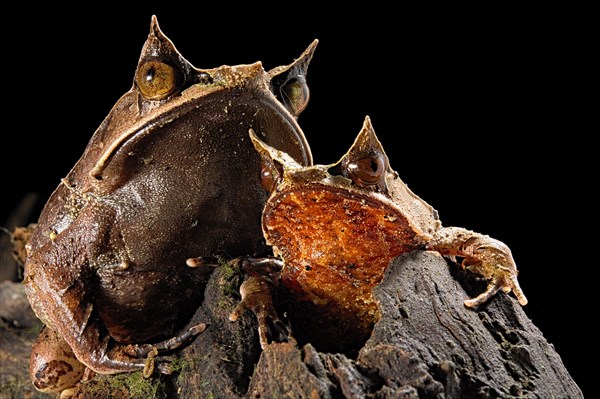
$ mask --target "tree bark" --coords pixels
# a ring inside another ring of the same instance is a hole
[[[259,346],[255,316],[247,310],[235,323],[228,320],[229,315],[239,301],[238,289],[241,282],[241,273],[237,264],[216,267],[206,288],[204,301],[191,323],[206,322],[210,326],[190,346],[173,355],[176,372],[169,376],[155,376],[148,381],[161,387],[154,394],[136,394],[132,388],[105,383],[119,376],[103,376],[82,384],[71,393],[72,397],[99,398],[161,397],[178,398],[492,398],[583,398],[582,393],[570,376],[557,353],[511,295],[500,293],[478,309],[465,308],[463,300],[485,289],[485,283],[433,252],[415,251],[397,258],[390,264],[383,282],[374,291],[381,313],[381,319],[375,326],[371,336],[353,360],[342,354],[320,353],[309,343],[300,348],[293,343],[272,343],[262,352]],[[104,383],[104,391],[95,388]]]
[[[350,359],[343,355],[319,353],[309,344],[297,349],[293,343],[271,344],[260,354],[253,315],[249,312],[236,324],[226,320],[236,301],[218,295],[236,286],[240,281],[226,280],[218,270],[210,283],[202,313],[212,324],[208,331],[189,348],[183,356],[208,357],[208,361],[198,361],[196,369],[183,373],[176,385],[186,397],[271,398],[275,397],[312,398],[582,398],[582,394],[564,366],[560,357],[512,296],[500,293],[478,309],[465,308],[463,301],[484,289],[486,283],[448,263],[438,253],[417,251],[403,255],[392,262],[381,285],[374,290],[382,317],[356,359]]]

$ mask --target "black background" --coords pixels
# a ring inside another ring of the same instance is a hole
[[[596,238],[583,228],[592,224],[593,210],[589,189],[587,148],[593,146],[581,135],[592,131],[578,124],[587,111],[575,89],[580,89],[585,62],[578,44],[585,35],[571,15],[561,10],[477,9],[347,9],[331,13],[305,6],[290,10],[271,8],[242,10],[227,3],[216,5],[200,4],[189,9],[141,6],[133,13],[117,8],[92,8],[88,11],[28,10],[5,14],[2,28],[2,86],[4,93],[2,140],[2,197],[0,223],[28,190],[40,193],[43,202],[78,159],[91,135],[119,97],[131,87],[134,69],[149,28],[150,15],[157,14],[161,28],[193,65],[204,68],[262,61],[266,69],[292,62],[315,37],[321,40],[308,74],[312,100],[299,121],[310,143],[316,163],[333,163],[349,148],[365,117],[368,113],[394,167],[410,188],[438,210],[444,225],[465,227],[505,241],[511,248],[520,270],[520,283],[531,303],[524,310],[554,346],[583,392],[592,385],[584,364],[590,352],[592,309],[597,302],[590,291],[594,280]]]

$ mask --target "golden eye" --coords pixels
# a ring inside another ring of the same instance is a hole
[[[354,182],[355,184],[362,185],[374,185],[379,183],[383,177],[386,169],[386,163],[384,158],[381,154],[375,153],[376,154],[371,154],[348,163],[346,168],[347,174]]]
[[[165,98],[178,90],[181,81],[179,72],[176,68],[168,64],[158,60],[148,60],[139,66],[136,75],[136,82],[140,92],[146,99],[153,100],[159,100]]]
[[[299,115],[307,106],[309,99],[309,89],[303,77],[298,78],[294,77],[283,84],[280,88],[280,92],[285,104],[289,107],[292,114]]]

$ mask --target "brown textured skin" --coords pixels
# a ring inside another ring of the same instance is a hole
[[[261,160],[254,150],[247,133],[250,127],[261,133],[264,140],[292,154],[302,164],[311,164],[310,150],[296,120],[298,108],[280,101],[273,78],[285,84],[285,77],[305,76],[316,42],[291,65],[266,73],[260,63],[201,70],[193,67],[180,55],[153,18],[150,33],[141,54],[138,70],[149,60],[162,60],[180,71],[182,86],[175,92],[160,100],[145,98],[139,88],[139,80],[116,104],[91,139],[83,155],[49,199],[29,243],[24,282],[29,300],[37,316],[67,342],[80,362],[99,373],[119,373],[144,368],[146,354],[161,341],[181,342],[169,339],[177,334],[188,335],[191,330],[180,332],[200,303],[209,268],[186,267],[186,259],[225,253],[232,256],[260,253],[263,249],[260,215],[266,199],[257,171]]]

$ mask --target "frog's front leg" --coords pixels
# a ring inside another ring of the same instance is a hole
[[[488,285],[485,291],[475,298],[464,301],[466,306],[471,307],[479,305],[485,302],[501,289],[505,292],[513,291],[520,304],[525,306],[528,302],[518,282],[517,277],[518,272],[510,250],[506,244],[491,237],[461,228],[453,227],[439,229],[427,245],[427,249],[436,251],[443,255],[456,256],[464,258],[462,262],[463,267],[482,275],[488,280]]]
[[[250,310],[257,316],[258,325],[259,339],[262,350],[269,344],[269,336],[272,341],[285,342],[291,339],[288,329],[285,325],[279,318],[272,299],[272,289],[276,284],[279,272],[282,266],[282,261],[278,259],[266,258],[254,259],[256,258],[248,258],[243,260],[242,267],[246,275],[244,280],[240,287],[241,300],[230,316],[230,321],[236,321],[246,308]]]

